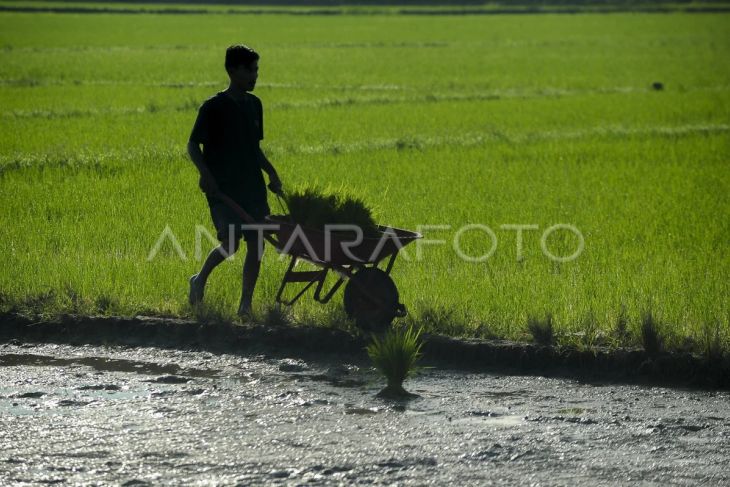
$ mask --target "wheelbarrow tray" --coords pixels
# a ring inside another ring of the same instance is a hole
[[[364,236],[356,245],[357,233],[352,230],[325,232],[320,230],[303,227],[290,221],[287,216],[273,215],[266,218],[267,223],[276,225],[276,229],[272,231],[276,240],[275,246],[279,252],[307,260],[314,263],[325,265],[345,266],[375,264],[396,253],[406,245],[420,238],[421,234],[407,230],[385,226],[378,226],[379,236]]]

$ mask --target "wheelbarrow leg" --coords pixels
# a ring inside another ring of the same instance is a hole
[[[388,262],[386,267],[385,272],[389,275],[393,267],[396,258],[398,253],[394,252],[391,256]]]
[[[321,295],[321,293],[324,283],[324,279],[321,280],[316,289],[314,295],[314,299],[319,302],[323,304],[328,303],[336,292],[344,282],[345,278],[340,276],[336,282],[323,298]]]
[[[318,283],[318,289],[320,289],[326,277],[328,269],[324,269],[316,271],[293,271],[297,261],[297,256],[292,256],[291,260],[278,291],[276,298],[277,303],[283,304],[288,306],[293,305],[313,284]],[[282,299],[283,292],[287,284],[293,282],[307,282],[307,285],[302,289],[290,300]]]

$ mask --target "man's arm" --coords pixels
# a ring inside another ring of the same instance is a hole
[[[282,187],[282,183],[275,169],[271,163],[259,147],[259,157],[258,157],[260,168],[268,174],[270,183],[268,188],[273,192],[277,194],[281,193]]]
[[[188,140],[187,149],[190,158],[200,173],[199,185],[202,191],[208,194],[213,195],[219,192],[218,186],[212,174],[204,161],[203,154],[200,148],[200,145],[192,140]]]

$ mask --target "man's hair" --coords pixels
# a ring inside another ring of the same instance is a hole
[[[226,49],[225,66],[226,71],[229,71],[243,65],[248,66],[259,59],[259,54],[248,46],[242,45],[232,45]]]

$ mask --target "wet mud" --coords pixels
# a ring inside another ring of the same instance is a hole
[[[207,324],[168,318],[140,317],[128,318],[112,317],[64,316],[51,319],[36,319],[14,314],[0,315],[0,343],[18,340],[23,342],[105,345],[142,346],[212,351],[218,353],[263,353],[305,359],[321,359],[324,354],[333,358],[366,359],[366,339],[337,329],[297,326],[266,327],[261,325]],[[459,339],[427,334],[423,348],[425,365],[516,375],[536,375],[570,378],[590,383],[615,383],[672,386],[717,390],[730,390],[730,355],[710,360],[704,357],[681,352],[650,354],[638,349],[602,349],[581,350],[567,347],[548,347],[531,344],[492,340]]]
[[[126,346],[31,344],[19,342],[0,344],[0,485],[49,483],[138,485],[175,484],[269,485],[274,484],[479,484],[604,485],[637,481],[645,485],[730,483],[730,473],[725,467],[730,454],[730,393],[612,384],[594,385],[569,379],[502,375],[427,367],[406,382],[407,389],[419,396],[403,402],[376,398],[384,382],[363,360],[332,355],[318,360],[249,353],[220,353]]]

